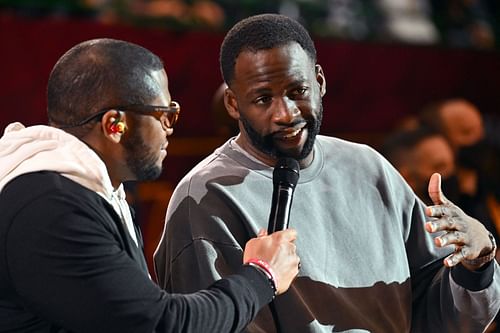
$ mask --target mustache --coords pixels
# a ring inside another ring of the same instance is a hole
[[[263,137],[271,137],[271,138],[277,135],[286,130],[295,130],[312,127],[314,122],[312,121],[308,121],[304,119],[297,119],[291,123],[286,125],[281,126],[280,128],[265,136]]]

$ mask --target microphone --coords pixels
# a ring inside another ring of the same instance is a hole
[[[274,186],[272,200],[271,209],[268,226],[268,235],[276,231],[284,230],[288,228],[289,218],[294,190],[299,178],[299,169],[300,169],[298,161],[292,158],[285,157],[279,159],[273,171],[273,182]]]

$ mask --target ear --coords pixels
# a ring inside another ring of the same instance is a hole
[[[103,115],[101,122],[101,128],[103,133],[105,137],[115,143],[119,143],[123,136],[127,127],[126,122],[126,117],[122,112],[114,110],[110,110]]]
[[[224,103],[229,115],[234,119],[239,121],[240,117],[238,106],[238,103],[235,95],[230,88],[226,88],[224,92]]]
[[[326,79],[323,71],[321,65],[317,64],[315,65],[316,79],[320,87],[320,94],[322,98],[326,93]]]

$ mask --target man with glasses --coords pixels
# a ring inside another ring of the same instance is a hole
[[[0,315],[0,332],[220,332],[241,331],[263,306],[287,289],[298,270],[298,258],[295,253],[295,230],[268,236],[263,234],[249,241],[242,252],[245,264],[233,275],[217,282],[204,291],[188,295],[168,295],[150,280],[143,254],[141,237],[125,199],[122,182],[130,180],[152,180],[160,175],[169,137],[180,112],[179,104],[172,101],[168,88],[168,80],[160,59],[146,49],[130,43],[108,39],[85,41],[74,47],[59,59],[50,76],[48,86],[48,108],[49,126],[24,127],[21,123],[10,123],[0,141]]]

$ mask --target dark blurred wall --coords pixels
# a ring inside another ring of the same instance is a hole
[[[409,46],[390,44],[360,43],[316,38],[319,62],[323,66],[327,79],[327,94],[324,99],[325,111],[325,121],[323,131],[330,134],[342,132],[385,132],[400,118],[417,110],[432,100],[453,96],[462,96],[477,104],[483,112],[496,112],[500,102],[500,52]],[[176,136],[210,136],[216,133],[215,125],[211,120],[212,97],[221,82],[218,61],[219,47],[224,35],[214,33],[192,32],[175,32],[158,29],[134,28],[127,26],[106,25],[87,20],[49,19],[29,19],[0,15],[0,93],[2,109],[0,120],[1,129],[10,121],[18,120],[28,124],[45,123],[45,87],[48,76],[54,63],[67,49],[79,42],[90,38],[107,37],[123,39],[143,45],[159,55],[165,62],[170,81],[172,96],[182,104],[182,118],[176,131]]]
[[[165,62],[173,98],[181,103],[183,112],[170,145],[164,173],[159,181],[135,186],[131,197],[137,206],[146,241],[146,252],[150,257],[163,226],[163,214],[172,189],[181,177],[198,161],[227,138],[220,136],[212,108],[213,95],[221,83],[218,61],[219,46],[224,36],[220,33],[167,31],[156,28],[134,28],[129,26],[107,25],[84,19],[77,20],[46,18],[32,19],[0,14],[0,130],[13,121],[20,121],[27,125],[46,123],[45,85],[52,66],[67,49],[86,39],[105,37],[122,39],[140,44],[158,54]],[[422,106],[436,99],[458,96],[468,98],[485,113],[500,113],[500,52],[380,44],[360,43],[316,38],[319,62],[323,67],[327,80],[327,94],[324,99],[325,114],[322,132],[364,142],[376,146],[384,135],[402,118],[418,111]]]

